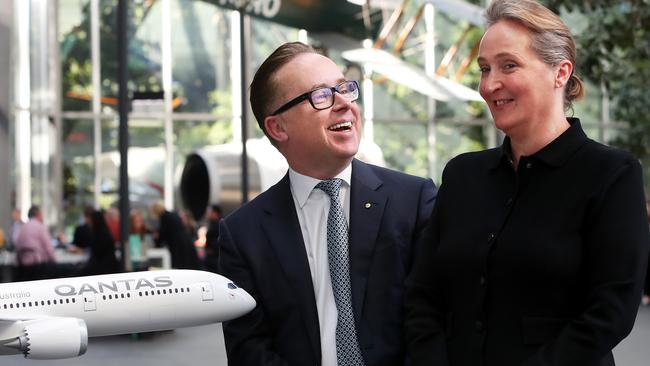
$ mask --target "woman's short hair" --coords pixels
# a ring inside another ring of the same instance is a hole
[[[569,60],[573,65],[574,69],[565,87],[564,100],[564,110],[570,109],[573,101],[582,98],[584,94],[584,85],[580,78],[575,74],[576,58],[576,48],[574,39],[570,31],[559,16],[534,0],[494,0],[486,10],[485,15],[488,28],[501,20],[508,20],[516,22],[529,30],[531,35],[531,48],[545,64],[556,66],[563,60]]]
[[[275,73],[283,66],[292,60],[297,56],[304,53],[320,53],[310,46],[300,42],[290,42],[282,45],[273,52],[261,65],[254,76],[250,88],[250,102],[253,113],[260,127],[267,137],[274,143],[273,139],[268,134],[264,126],[264,119],[273,112],[272,108],[278,103],[278,92],[281,80],[275,80]]]

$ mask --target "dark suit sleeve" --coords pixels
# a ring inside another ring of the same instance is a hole
[[[228,364],[232,366],[285,366],[289,365],[272,350],[273,344],[265,317],[265,313],[262,304],[257,295],[257,286],[245,259],[241,254],[233,238],[225,220],[221,220],[219,240],[220,251],[219,260],[219,273],[233,281],[238,286],[245,289],[257,302],[257,307],[249,313],[239,318],[223,323],[223,330],[228,360]]]
[[[585,283],[587,290],[587,301],[581,314],[569,322],[555,339],[541,347],[539,351],[523,364],[527,366],[595,365],[615,347],[632,329],[640,300],[648,255],[649,235],[645,210],[641,166],[636,160],[631,160],[621,167],[596,195],[585,218],[583,230],[584,264],[587,268],[587,277]]]

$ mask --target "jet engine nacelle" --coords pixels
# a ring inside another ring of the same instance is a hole
[[[241,160],[242,148],[241,143],[228,144],[205,147],[188,155],[180,176],[179,193],[183,206],[191,211],[195,219],[200,220],[204,215],[209,204],[214,203],[219,203],[226,214],[231,212],[241,205]],[[287,173],[288,165],[285,159],[267,138],[248,140],[246,145],[248,158],[248,182],[249,194],[253,197],[270,187],[281,179]],[[382,150],[375,143],[362,140],[356,157],[366,162],[381,166],[385,166]]]
[[[49,319],[40,319],[26,323],[22,334],[13,345],[29,359],[61,359],[81,356],[86,352],[88,343],[88,334],[86,325],[83,320],[75,318],[53,318]]]

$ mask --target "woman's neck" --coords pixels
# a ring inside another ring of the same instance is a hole
[[[539,151],[557,138],[571,126],[563,115],[562,118],[555,118],[552,123],[547,123],[543,125],[532,125],[528,130],[521,133],[511,135],[510,139],[513,158],[513,164],[516,170],[521,156],[529,156]]]

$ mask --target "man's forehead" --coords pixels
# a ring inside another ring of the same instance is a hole
[[[305,91],[324,86],[332,86],[343,80],[343,75],[341,69],[330,59],[322,55],[315,53],[305,53],[296,56],[290,61],[281,67],[275,74],[275,82],[280,88],[279,92],[288,92]]]

